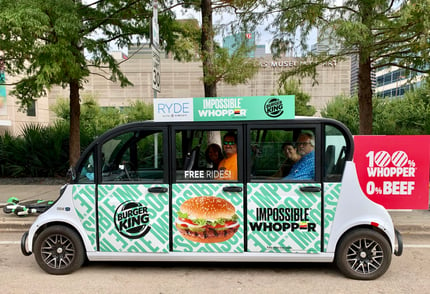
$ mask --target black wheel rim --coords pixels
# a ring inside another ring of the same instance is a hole
[[[46,238],[42,244],[41,251],[41,256],[45,264],[51,268],[56,269],[60,269],[65,268],[72,264],[73,260],[75,256],[75,248],[73,242],[67,237],[61,234],[54,234],[56,235],[51,235],[47,238]]]
[[[384,254],[383,249],[379,243],[371,239],[364,238],[354,241],[349,247],[347,253],[347,261],[351,269],[355,272],[361,274],[369,274],[373,273],[379,269],[383,265],[384,259]]]

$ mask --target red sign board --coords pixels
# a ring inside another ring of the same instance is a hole
[[[430,136],[408,136],[354,136],[355,145],[354,156],[354,160],[357,170],[358,177],[362,191],[373,201],[382,205],[387,209],[429,209],[429,180],[430,146]]]

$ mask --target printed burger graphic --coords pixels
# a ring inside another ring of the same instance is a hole
[[[176,222],[176,227],[183,237],[191,241],[203,243],[210,243],[223,242],[231,238],[239,229],[238,217],[236,213],[235,208],[229,201],[215,196],[201,196],[191,198],[183,202],[178,213],[178,218]]]

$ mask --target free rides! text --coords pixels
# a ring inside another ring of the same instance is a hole
[[[231,171],[226,169],[222,170],[186,170],[184,171],[184,175],[185,179],[202,179],[200,180],[207,179],[218,179],[222,180],[223,179],[227,179],[231,178]]]

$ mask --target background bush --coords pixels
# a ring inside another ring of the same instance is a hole
[[[22,131],[21,136],[15,137],[6,132],[3,136],[0,136],[0,177],[65,177],[69,166],[69,155],[68,151],[69,141],[69,111],[68,100],[60,98],[57,104],[52,108],[58,118],[54,124],[49,126],[43,126],[36,124],[26,125]],[[96,138],[107,130],[119,125],[127,122],[152,119],[152,104],[146,104],[142,102],[133,102],[129,107],[121,109],[112,107],[104,108],[99,107],[95,100],[90,97],[85,97],[81,106],[81,152]]]
[[[427,80],[419,89],[413,90],[405,93],[404,97],[398,98],[373,98],[373,135],[419,135],[430,134],[430,84]],[[324,117],[329,117],[343,122],[355,136],[359,134],[359,122],[358,101],[357,97],[338,96],[334,98],[324,109],[320,114]]]
[[[1,176],[14,177],[52,177],[64,175],[68,161],[68,127],[66,123],[60,122],[56,122],[53,126],[47,127],[43,127],[39,125],[27,125],[23,130],[22,136],[14,137],[7,133],[0,138],[0,166]]]

